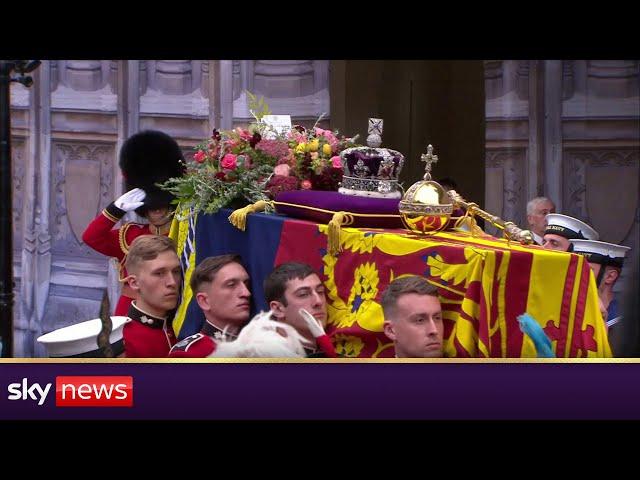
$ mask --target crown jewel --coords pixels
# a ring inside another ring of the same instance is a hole
[[[398,182],[398,178],[404,162],[404,157],[400,152],[385,148],[377,148],[382,144],[383,119],[370,118],[368,132],[367,147],[355,147],[344,150],[340,155],[344,169],[344,174],[339,192],[344,194],[385,198],[402,198]]]

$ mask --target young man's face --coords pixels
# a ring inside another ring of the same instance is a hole
[[[225,265],[215,273],[212,281],[203,285],[202,290],[196,294],[196,298],[207,319],[213,322],[217,326],[223,328],[228,324],[242,326],[250,317],[250,301],[249,276],[244,267],[236,262],[232,262]]]
[[[174,251],[168,250],[159,254],[155,259],[143,261],[139,264],[136,272],[131,274],[129,278],[129,286],[139,294],[135,304],[146,312],[159,317],[164,317],[168,312],[176,307],[178,298],[178,290],[181,280],[181,268],[177,255]]]
[[[327,319],[326,306],[325,288],[317,274],[314,273],[302,279],[293,278],[287,282],[284,294],[286,305],[282,302],[274,300],[270,302],[270,307],[274,315],[278,320],[283,321],[294,327],[302,335],[308,338],[310,334],[305,321],[299,314],[299,310],[302,308],[306,310],[318,320],[324,328]]]
[[[530,230],[543,237],[546,227],[546,218],[547,214],[551,213],[555,213],[555,207],[553,203],[549,201],[543,201],[537,203],[534,209],[532,214],[528,214],[527,218],[530,228]]]
[[[568,239],[560,235],[548,233],[544,235],[543,240],[543,248],[548,249],[560,251],[569,251],[570,243]]]
[[[405,293],[398,298],[393,318],[385,318],[384,329],[386,336],[394,341],[397,358],[420,358],[443,357],[443,326],[441,306],[438,298],[431,295],[422,295],[415,293]]]
[[[620,274],[620,270],[616,268],[609,266],[604,267],[600,264],[592,262],[589,262],[589,265],[593,273],[596,281],[603,267],[605,271],[601,280],[600,285],[598,285],[599,288],[603,288],[608,286],[612,286],[616,281]]]
[[[162,226],[167,223],[171,216],[168,207],[164,207],[162,208],[148,210],[146,216],[149,222],[150,223],[155,226]]]

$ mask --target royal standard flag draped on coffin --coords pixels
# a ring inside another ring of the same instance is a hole
[[[612,357],[604,323],[599,312],[596,286],[588,265],[581,256],[564,252],[549,251],[489,237],[474,238],[464,233],[440,233],[430,236],[419,236],[400,230],[343,228],[340,237],[341,252],[335,257],[328,254],[326,247],[326,226],[297,221],[287,220],[284,224],[275,263],[302,261],[310,264],[323,273],[328,297],[328,329],[339,354],[351,357],[387,357],[393,354],[392,345],[383,332],[383,319],[380,297],[387,285],[395,278],[411,274],[422,275],[439,288],[445,322],[445,357],[536,357],[535,345],[519,328],[517,316],[525,312],[535,318],[550,339],[557,357]]]

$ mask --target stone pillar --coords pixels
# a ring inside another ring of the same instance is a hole
[[[243,92],[247,91],[254,92],[254,77],[255,73],[254,68],[255,60],[245,60],[237,62],[239,85],[237,93],[235,90],[235,84],[234,82],[234,100],[238,98]],[[236,65],[234,60],[234,77]]]
[[[516,83],[516,87],[518,98],[524,100],[528,99],[529,91],[529,84],[530,60],[522,60],[518,62]]]
[[[314,71],[314,92],[329,88],[329,60],[315,60],[312,62]]]
[[[486,98],[491,99],[499,97],[503,95],[503,67],[502,69],[503,62],[500,60],[484,61],[485,75],[485,84]]]
[[[544,169],[545,195],[555,202],[558,213],[563,210],[562,186],[563,182],[562,167],[562,150],[563,146],[562,131],[562,60],[546,60],[544,64],[544,114],[545,118],[544,127]]]
[[[566,60],[562,62],[563,71],[562,82],[562,100],[564,101],[569,99],[573,96],[575,89],[574,60]]]
[[[220,124],[215,127],[220,129],[231,129],[233,125],[233,62],[229,60],[223,60],[219,62],[220,81],[219,86],[220,90]]]
[[[220,61],[208,61],[208,70],[209,74],[208,79],[209,118],[207,131],[210,135],[214,128],[218,128],[221,123],[221,93],[219,85],[220,85]]]
[[[49,229],[50,207],[50,190],[49,177],[51,169],[51,123],[50,119],[51,97],[51,64],[44,60],[41,65],[33,74],[34,84],[29,106],[28,135],[28,154],[25,158],[26,166],[23,187],[23,237],[21,257],[20,294],[17,302],[20,313],[14,326],[14,352],[16,356],[33,356],[35,349],[35,339],[42,331],[41,323],[44,316],[49,293],[51,270],[51,237]]]
[[[543,195],[544,187],[543,178],[544,156],[544,113],[543,109],[544,103],[544,83],[543,66],[542,61],[531,60],[529,70],[529,90],[528,97],[529,101],[528,118],[528,131],[529,135],[528,142],[527,169],[527,175],[525,208],[528,201],[538,196]],[[524,226],[521,228],[528,228]]]

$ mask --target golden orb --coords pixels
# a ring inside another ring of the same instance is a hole
[[[399,211],[406,228],[416,233],[423,234],[435,233],[445,228],[448,223],[453,211],[453,205],[451,199],[448,194],[441,185],[434,181],[428,180],[422,180],[414,184],[407,190],[399,204]]]

